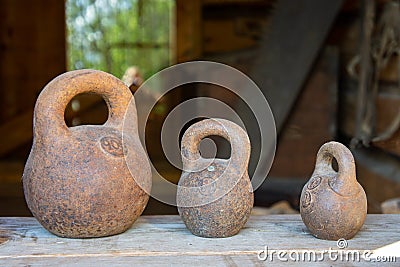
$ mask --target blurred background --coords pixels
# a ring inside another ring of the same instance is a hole
[[[291,213],[297,211],[301,189],[312,173],[317,151],[322,144],[331,140],[339,141],[351,148],[356,160],[358,179],[368,195],[368,209],[370,213],[399,212],[400,206],[400,159],[400,22],[399,1],[389,0],[274,0],[30,0],[0,0],[0,216],[31,216],[24,200],[21,179],[23,168],[32,144],[32,120],[35,101],[42,88],[56,76],[66,71],[85,68],[99,69],[110,73],[123,80],[134,93],[143,81],[160,70],[177,63],[195,60],[210,60],[224,63],[239,69],[254,80],[268,99],[276,120],[278,139],[276,156],[267,179],[255,193],[256,213]],[[158,171],[170,181],[175,183],[179,180],[180,170],[169,164],[162,151],[160,137],[162,124],[169,112],[180,103],[193,97],[204,96],[220,100],[232,107],[244,121],[252,142],[251,174],[258,159],[260,131],[255,125],[251,110],[244,108],[242,101],[237,95],[221,87],[201,84],[189,84],[175,89],[163,97],[154,108],[146,125],[146,145],[149,156]],[[100,96],[84,94],[74,98],[66,108],[65,117],[67,125],[101,124],[106,121],[108,113],[105,103]],[[144,214],[177,214],[176,208],[151,199]],[[229,157],[229,143],[219,138],[214,138],[219,156]],[[149,97],[157,97],[157,88],[151,88]]]

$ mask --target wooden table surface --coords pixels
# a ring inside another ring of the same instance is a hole
[[[60,238],[48,232],[33,218],[0,218],[0,266],[31,265],[45,265],[110,266],[132,265],[171,266],[278,266],[330,266],[334,265],[351,266],[400,266],[400,215],[368,215],[365,224],[355,238],[341,243],[342,249],[338,248],[336,241],[328,241],[316,239],[308,233],[299,215],[270,215],[268,216],[252,216],[239,234],[233,237],[217,239],[201,238],[193,235],[186,229],[179,216],[143,216],[125,233],[110,237],[91,239],[72,239]],[[371,251],[393,243],[397,243],[397,257],[378,257]],[[358,261],[356,255],[361,255]]]

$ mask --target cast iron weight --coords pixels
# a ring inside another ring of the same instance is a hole
[[[151,171],[147,156],[142,148],[137,131],[137,120],[136,109],[132,94],[122,82],[110,74],[93,70],[77,70],[60,75],[49,83],[40,94],[36,103],[34,114],[34,136],[33,145],[22,176],[25,197],[28,207],[39,222],[49,231],[61,237],[80,238],[99,237],[117,234],[126,231],[141,214],[147,203],[151,186]],[[65,107],[75,95],[86,92],[97,93],[103,97],[108,106],[110,116],[104,125],[85,125],[68,128],[64,120]]]
[[[300,200],[300,212],[303,221],[311,233],[317,238],[329,240],[349,239],[353,238],[363,225],[367,212],[367,202],[366,195],[361,185],[357,182],[355,164],[353,156],[349,149],[340,143],[336,142],[328,142],[322,146],[318,152],[315,169],[310,179],[303,188]],[[332,160],[334,157],[337,161],[338,167],[337,173],[332,167]]]
[[[177,199],[178,211],[186,226],[194,235],[205,237],[228,237],[237,234],[249,218],[253,205],[253,191],[248,174],[248,165],[250,154],[250,142],[247,133],[240,127],[234,123],[223,119],[207,119],[194,124],[188,128],[182,139],[181,152],[184,169],[178,184]],[[231,157],[227,159],[208,159],[201,157],[199,150],[200,140],[211,135],[217,135],[223,137],[231,143]]]

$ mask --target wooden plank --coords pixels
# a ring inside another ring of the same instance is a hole
[[[177,0],[176,3],[176,61],[179,63],[196,59],[200,58],[202,54],[202,22],[201,18],[202,10],[201,0],[193,0],[189,1],[183,0]]]
[[[308,233],[299,215],[252,216],[244,229],[236,236],[221,239],[201,238],[191,234],[178,216],[143,216],[125,233],[115,236],[96,239],[69,239],[56,237],[42,228],[34,218],[0,218],[0,264],[5,265],[35,264],[89,265],[93,264],[108,265],[154,265],[161,266],[178,265],[189,266],[194,264],[216,266],[248,265],[263,266],[270,263],[271,257],[265,261],[260,261],[257,255],[267,246],[269,251],[282,251],[297,254],[313,251],[321,254],[330,249],[338,251],[344,254],[350,251],[362,252],[366,250],[373,250],[399,241],[400,235],[400,215],[394,214],[386,215],[368,215],[365,224],[359,233],[353,239],[349,240],[347,248],[338,250],[336,241],[329,241],[317,239]],[[333,262],[340,263],[339,259],[334,262],[325,253],[324,262],[302,261],[288,261],[297,266],[330,266]],[[345,262],[352,266],[368,266],[372,263],[362,260]],[[287,266],[288,262],[280,262],[276,256],[273,261],[278,266]]]

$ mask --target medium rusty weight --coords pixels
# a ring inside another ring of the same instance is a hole
[[[248,173],[248,165],[250,154],[250,142],[246,132],[240,127],[234,123],[223,119],[207,119],[194,124],[188,128],[182,139],[181,152],[184,169],[178,184],[177,199],[178,211],[186,226],[194,235],[205,237],[228,237],[237,234],[247,221],[250,215],[254,200],[253,192]],[[231,155],[229,159],[210,159],[201,157],[199,150],[199,145],[202,139],[212,135],[222,136],[231,143]]]
[[[136,110],[132,95],[127,87],[119,80],[110,74],[93,70],[79,70],[65,73],[52,80],[43,90],[37,100],[34,113],[34,136],[33,145],[23,173],[23,182],[25,197],[29,208],[38,221],[49,231],[62,237],[83,238],[107,236],[121,233],[128,229],[141,214],[147,203],[151,186],[151,171],[149,163],[138,136]],[[109,117],[104,125],[84,125],[68,128],[64,120],[65,107],[75,95],[82,93],[96,93],[103,97],[109,109]]]
[[[302,191],[300,201],[300,212],[303,221],[311,233],[317,238],[329,240],[350,239],[355,236],[362,226],[366,217],[367,211],[367,202],[366,195],[361,185],[357,182],[356,177],[355,163],[352,154],[348,148],[337,142],[330,142],[323,145],[318,152],[315,169],[310,179],[305,185]],[[334,157],[337,161],[338,167],[337,173],[332,167],[332,161]]]

